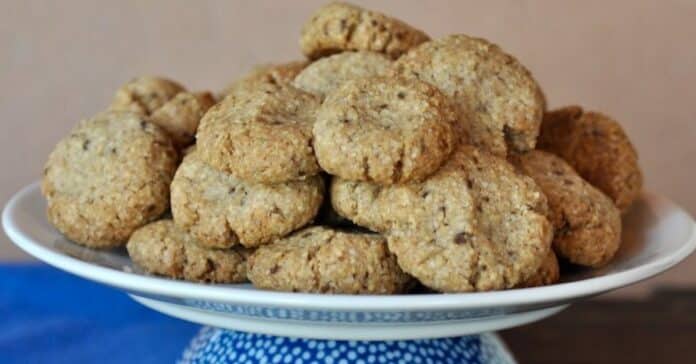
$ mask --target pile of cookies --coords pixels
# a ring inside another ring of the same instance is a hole
[[[214,97],[209,92],[190,92],[174,81],[152,77],[136,78],[119,89],[107,110],[81,123],[50,153],[41,188],[48,202],[48,218],[69,240],[93,248],[126,247],[135,265],[150,273],[200,282],[232,283],[249,281],[261,289],[352,294],[397,294],[419,287],[441,292],[489,291],[551,284],[559,280],[559,262],[597,268],[610,262],[621,243],[621,215],[641,193],[642,177],[634,148],[619,124],[608,116],[573,106],[547,112],[544,94],[532,75],[520,62],[489,41],[460,34],[432,40],[425,33],[389,16],[343,3],[330,3],[317,10],[302,28],[300,46],[307,60],[259,67]]]

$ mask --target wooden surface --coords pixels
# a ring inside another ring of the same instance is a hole
[[[615,364],[696,363],[696,290],[679,290],[672,289],[660,291],[644,300],[591,300],[574,305],[555,316],[537,323],[501,332],[502,336],[521,364],[555,364],[559,363],[572,364],[593,364],[610,363]]]

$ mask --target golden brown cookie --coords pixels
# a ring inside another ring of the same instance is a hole
[[[340,86],[347,81],[365,77],[385,75],[389,69],[392,61],[384,55],[376,52],[358,51],[360,52],[344,52],[320,59],[312,63],[296,76],[292,84],[298,88],[316,95],[323,99],[326,95]]]
[[[134,230],[161,215],[169,207],[169,185],[176,168],[178,156],[167,133],[159,127],[146,121],[142,115],[126,111],[107,111],[99,114],[90,119],[80,122],[67,137],[60,141],[51,153],[45,166],[42,184],[42,191],[48,203],[48,220],[71,240],[86,246],[100,248],[123,245]]]
[[[258,88],[260,84],[290,84],[296,76],[307,66],[308,61],[292,61],[284,63],[261,65],[254,68],[248,74],[237,80],[221,91],[217,98],[221,100],[229,94],[244,93],[254,89]]]
[[[201,247],[196,240],[175,225],[172,220],[166,219],[154,222],[144,226],[135,231],[130,238],[127,245],[128,254],[134,263],[141,268],[150,273],[177,279],[182,279],[191,281],[217,283],[237,283],[246,281],[246,258],[251,251],[241,247],[236,247],[232,249],[209,249]]]
[[[323,182],[320,176],[309,177],[305,180],[268,185],[244,182],[224,172],[217,170],[201,161],[197,151],[192,151],[184,159],[177,171],[171,186],[171,208],[175,223],[196,238],[201,245],[208,247],[229,247],[239,244],[249,247],[254,247],[284,236],[310,222],[315,216],[322,202],[324,190]]]
[[[378,234],[349,232],[318,226],[302,229],[290,236],[259,248],[248,258],[248,278],[257,288],[286,291],[346,294],[391,294],[404,292],[411,283],[411,278],[400,269],[396,262],[396,258],[389,252],[384,238]]]
[[[545,115],[539,140],[539,148],[556,154],[564,159],[586,180],[609,196],[621,211],[626,211],[639,196],[642,188],[643,178],[638,163],[638,156],[634,147],[618,122],[603,114],[596,112],[584,112],[582,108],[577,106],[569,106],[549,112]]]
[[[331,188],[332,204],[338,213],[369,229],[386,233],[391,251],[395,254],[402,269],[417,278],[425,285],[438,291],[451,292],[482,291],[511,288],[530,278],[539,267],[549,251],[552,235],[552,228],[546,217],[547,212],[546,199],[531,178],[521,175],[506,161],[468,145],[461,145],[444,166],[423,182],[390,186],[386,187],[364,182],[353,182],[335,178]]]
[[[148,116],[161,107],[179,93],[185,91],[184,87],[174,81],[161,77],[147,76],[143,76],[134,79],[125,84],[116,91],[110,109],[117,110],[126,110],[140,113],[146,116]]]
[[[199,92],[195,93],[181,92],[175,96],[153,112],[150,117],[150,121],[160,126],[168,132],[172,138],[174,144],[178,149],[182,149],[192,144],[200,121],[209,108],[215,104],[215,100],[211,93],[207,92]]]
[[[197,137],[198,151],[202,159],[214,167],[243,180],[256,183],[277,183],[306,178],[320,172],[312,145],[312,129],[319,104],[317,97],[288,85],[265,84],[247,92],[228,95],[224,100],[211,108],[204,116],[199,127]]]
[[[433,86],[415,79],[376,77],[369,77],[346,82],[327,97],[319,109],[313,129],[315,153],[321,167],[330,174],[352,180],[373,181],[380,184],[390,184],[421,180],[438,169],[450,154],[457,140],[453,127],[455,114],[446,97]]]
[[[397,74],[415,77],[432,84],[448,95],[459,108],[460,122],[468,134],[469,141],[476,146],[500,156],[504,156],[510,151],[525,151],[534,149],[545,105],[541,90],[529,72],[520,62],[497,46],[483,39],[460,35],[452,35],[425,43],[411,50],[396,62],[394,69]]]
[[[578,175],[572,167],[561,158],[543,151],[533,151],[512,158],[515,165],[525,174],[532,177],[547,197],[550,210],[549,218],[555,227],[553,245],[558,254],[573,263],[593,267],[600,267],[607,264],[613,258],[621,243],[621,219],[620,212],[609,198]]]
[[[393,59],[397,58],[411,48],[430,39],[425,33],[403,22],[374,11],[364,9],[350,4],[338,2],[332,2],[318,9],[303,27],[300,40],[300,47],[306,56],[313,59],[344,51],[371,51],[383,53]]]
[[[551,250],[548,254],[547,257],[534,275],[517,288],[524,288],[544,286],[553,284],[558,282],[560,278],[560,270],[558,260],[555,253]]]

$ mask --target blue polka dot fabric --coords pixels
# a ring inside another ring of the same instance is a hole
[[[342,341],[289,338],[240,332],[204,327],[192,341],[180,360],[181,364],[214,363],[263,364],[268,363],[297,364],[393,364],[407,364],[412,363],[421,364],[510,364],[515,362],[498,337],[493,334],[487,334],[438,339],[391,341]]]

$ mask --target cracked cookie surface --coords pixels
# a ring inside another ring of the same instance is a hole
[[[600,267],[605,265],[613,258],[621,244],[621,213],[609,197],[580,177],[574,169],[561,158],[543,151],[532,151],[510,159],[522,172],[534,179],[546,196],[549,204],[549,218],[555,228],[553,246],[558,254],[575,264],[593,267]]]
[[[417,278],[425,285],[438,291],[449,292],[481,291],[511,288],[531,277],[549,252],[553,229],[546,218],[547,208],[546,199],[532,179],[517,173],[507,161],[467,145],[461,145],[444,166],[423,182],[389,186],[335,179],[331,187],[332,203],[336,211],[357,224],[386,234],[391,251],[395,254],[402,269]]]
[[[248,277],[257,288],[286,291],[344,294],[391,294],[404,292],[412,282],[411,278],[400,269],[396,262],[396,258],[389,252],[385,239],[379,234],[349,232],[318,226],[304,229],[271,244],[260,247],[250,256]]]
[[[169,219],[164,219],[145,225],[134,232],[128,241],[127,248],[129,256],[136,265],[150,273],[165,276],[176,279],[182,279],[190,281],[214,283],[238,283],[246,281],[246,259],[251,250],[240,247],[229,249],[211,249],[200,246],[196,240],[179,228]]]
[[[146,116],[150,116],[154,111],[158,109],[181,92],[186,91],[184,87],[176,82],[162,77],[146,76],[142,76],[132,80],[120,87],[115,94],[109,109],[118,110],[126,110],[140,113]]]
[[[610,197],[621,211],[626,211],[639,196],[641,192],[643,181],[642,173],[638,164],[638,155],[630,140],[618,122],[606,115],[596,112],[586,112],[579,106],[570,106],[548,112],[544,117],[539,140],[539,148],[556,154],[565,160],[586,180]]]
[[[352,180],[373,181],[380,184],[390,184],[421,180],[438,169],[455,147],[454,113],[445,96],[434,87],[418,80],[400,78],[370,77],[346,82],[327,97],[319,109],[313,131],[315,152],[320,165],[328,173]]]
[[[194,143],[196,131],[201,119],[208,109],[216,103],[214,98],[210,92],[180,92],[153,112],[150,116],[150,121],[158,125],[167,131],[170,135],[175,146],[180,150]]]
[[[394,72],[401,75],[418,78],[435,86],[452,99],[453,104],[458,106],[459,121],[467,132],[469,141],[476,146],[500,156],[505,156],[510,151],[525,151],[534,149],[545,106],[545,102],[540,88],[529,72],[520,62],[497,46],[483,39],[460,35],[451,35],[441,39],[430,41],[413,49],[395,62]]]
[[[311,59],[317,58],[344,51],[353,51],[360,50],[380,52],[385,54],[392,58],[397,58],[411,48],[430,39],[425,33],[401,21],[377,12],[361,8],[347,3],[334,2],[326,5],[317,10],[305,24],[301,30],[300,46],[304,54]]]
[[[51,153],[45,166],[42,184],[42,191],[47,200],[48,206],[47,212],[49,221],[72,241],[86,246],[99,248],[123,245],[134,230],[161,215],[169,207],[169,186],[177,165],[178,157],[169,136],[159,127],[145,120],[141,114],[125,111],[107,111],[79,123],[66,138],[60,141]]]
[[[360,52],[344,52],[320,59],[312,63],[296,76],[293,82],[294,86],[301,89],[319,96],[320,98],[324,99],[326,95],[340,86],[347,81],[365,77],[373,76],[386,75],[391,64],[391,60],[382,54],[374,52],[358,51]]]
[[[322,176],[309,177],[305,180],[268,185],[245,182],[208,165],[199,158],[198,151],[194,150],[187,155],[177,171],[171,186],[171,206],[174,222],[207,247],[229,247],[239,244],[249,247],[254,247],[285,235],[309,223],[316,215],[322,202],[324,191]]]
[[[218,98],[221,100],[229,94],[236,94],[245,93],[255,89],[264,84],[290,84],[296,76],[307,66],[308,61],[291,61],[284,63],[260,65],[255,67],[247,74],[232,83],[219,93]]]
[[[318,174],[320,170],[312,146],[312,130],[319,102],[316,96],[284,84],[264,84],[246,92],[231,94],[210,109],[201,120],[197,136],[197,148],[201,158],[214,167],[246,181],[258,183],[277,183],[306,178]]]

